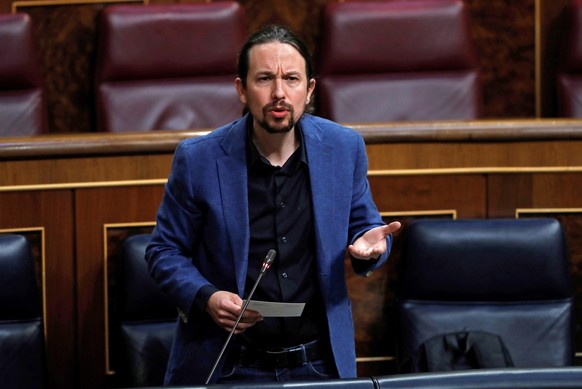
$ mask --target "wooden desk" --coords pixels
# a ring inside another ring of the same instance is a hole
[[[99,388],[115,384],[116,348],[109,322],[114,320],[115,278],[121,243],[128,235],[151,230],[169,171],[174,147],[184,138],[203,135],[206,131],[171,131],[147,133],[58,135],[0,139],[0,232],[22,232],[31,238],[35,248],[45,308],[47,348],[51,388]],[[386,220],[399,219],[405,224],[417,217],[485,218],[547,216],[557,217],[564,225],[570,247],[573,277],[580,302],[582,251],[582,120],[504,120],[497,121],[398,123],[353,126],[366,139],[369,162],[369,179],[375,201]],[[391,262],[366,281],[348,272],[348,284],[353,302],[359,375],[386,374],[393,371],[393,328],[388,316],[392,313],[393,285],[397,278],[398,248],[396,243]],[[576,311],[578,323],[582,322],[582,306],[579,302]],[[577,352],[582,352],[582,337],[578,336]]]

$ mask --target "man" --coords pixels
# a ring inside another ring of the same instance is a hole
[[[356,376],[354,332],[346,283],[344,262],[346,247],[351,257],[354,271],[366,276],[387,260],[393,232],[401,226],[397,221],[385,226],[372,200],[367,179],[367,161],[363,139],[355,132],[332,122],[304,113],[315,87],[310,56],[304,44],[286,28],[271,26],[253,35],[242,48],[239,58],[239,74],[234,84],[247,113],[241,119],[215,130],[206,136],[187,140],[178,145],[153,235],[146,254],[150,272],[162,289],[175,300],[180,314],[165,381],[166,385],[187,385],[204,383],[241,311],[243,302],[258,278],[263,259],[271,248],[278,252],[275,261],[258,284],[253,300],[306,303],[301,317],[280,318],[262,317],[257,311],[247,310],[242,317],[227,350],[210,382],[268,381],[344,377]]]

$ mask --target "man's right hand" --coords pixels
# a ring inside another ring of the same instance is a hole
[[[225,291],[219,291],[212,294],[208,300],[206,310],[217,325],[229,332],[231,331],[241,311],[243,303],[242,299],[236,294]],[[234,333],[237,334],[244,332],[248,328],[253,326],[258,321],[260,321],[264,318],[256,311],[247,309],[243,315]]]

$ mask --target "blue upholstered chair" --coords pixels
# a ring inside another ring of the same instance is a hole
[[[441,361],[446,352],[456,353],[455,359],[464,352],[475,353],[490,350],[488,343],[465,345],[466,350],[458,350],[449,341],[455,337],[444,338],[443,335],[465,336],[469,334],[492,335],[498,338],[509,355],[512,367],[521,368],[546,368],[572,366],[574,361],[573,294],[569,270],[568,254],[561,224],[557,220],[548,218],[525,219],[417,220],[406,229],[401,284],[397,292],[398,332],[397,337],[398,361],[402,371],[439,371],[457,369]],[[486,363],[466,368],[487,368],[504,366],[496,359],[484,352],[482,356],[491,357]],[[424,347],[429,344],[442,350],[435,355]],[[428,367],[418,368],[416,363],[423,358]]]
[[[33,259],[28,241],[24,236],[16,234],[0,234],[0,386],[7,388],[44,388],[46,384],[46,360],[43,316],[41,298],[37,286]]]
[[[150,238],[150,234],[139,234],[126,239],[123,246],[123,258],[120,273],[120,317],[119,329],[121,334],[123,353],[123,363],[118,372],[130,386],[147,386],[162,385],[176,324],[177,311],[168,298],[162,293],[148,273],[147,266],[144,256],[146,247]]]

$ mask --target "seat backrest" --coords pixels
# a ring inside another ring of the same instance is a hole
[[[145,251],[151,235],[146,233],[126,238],[123,247],[123,260],[121,268],[119,287],[121,288],[120,325],[121,336],[124,348],[124,365],[119,373],[133,386],[147,386],[162,385],[176,324],[177,310],[166,295],[162,293],[149,274],[145,257]]]
[[[33,258],[28,241],[24,236],[16,234],[0,234],[0,382],[2,387],[11,388],[42,388],[46,386],[46,360],[42,306],[36,282]]]
[[[323,41],[319,58],[319,113],[323,116],[336,121],[351,123],[409,120],[474,119],[479,117],[481,110],[481,91],[479,71],[473,47],[465,8],[461,0],[412,0],[381,2],[331,2],[325,7],[322,31]]]
[[[556,82],[558,109],[558,116],[567,117],[582,117],[582,0],[572,0],[566,9],[566,21],[565,35],[560,50],[560,60],[556,77]]]
[[[213,128],[241,116],[242,106],[234,85],[236,74],[236,56],[246,36],[245,18],[242,7],[236,2],[225,2],[211,3],[140,5],[117,5],[106,7],[100,16],[98,24],[98,43],[95,81],[97,126],[99,131],[117,132],[130,131],[175,130]]]
[[[45,100],[43,88],[43,78],[41,64],[39,60],[31,17],[24,13],[16,13],[14,14],[0,14],[0,136],[26,136],[44,133],[47,125]]]
[[[555,218],[527,219],[443,220],[417,220],[406,229],[403,259],[404,266],[400,286],[397,293],[398,331],[398,361],[401,366],[407,364],[426,341],[439,335],[465,331],[492,334],[499,337],[507,349],[515,367],[522,368],[568,366],[573,364],[573,296],[566,244],[560,223]]]

